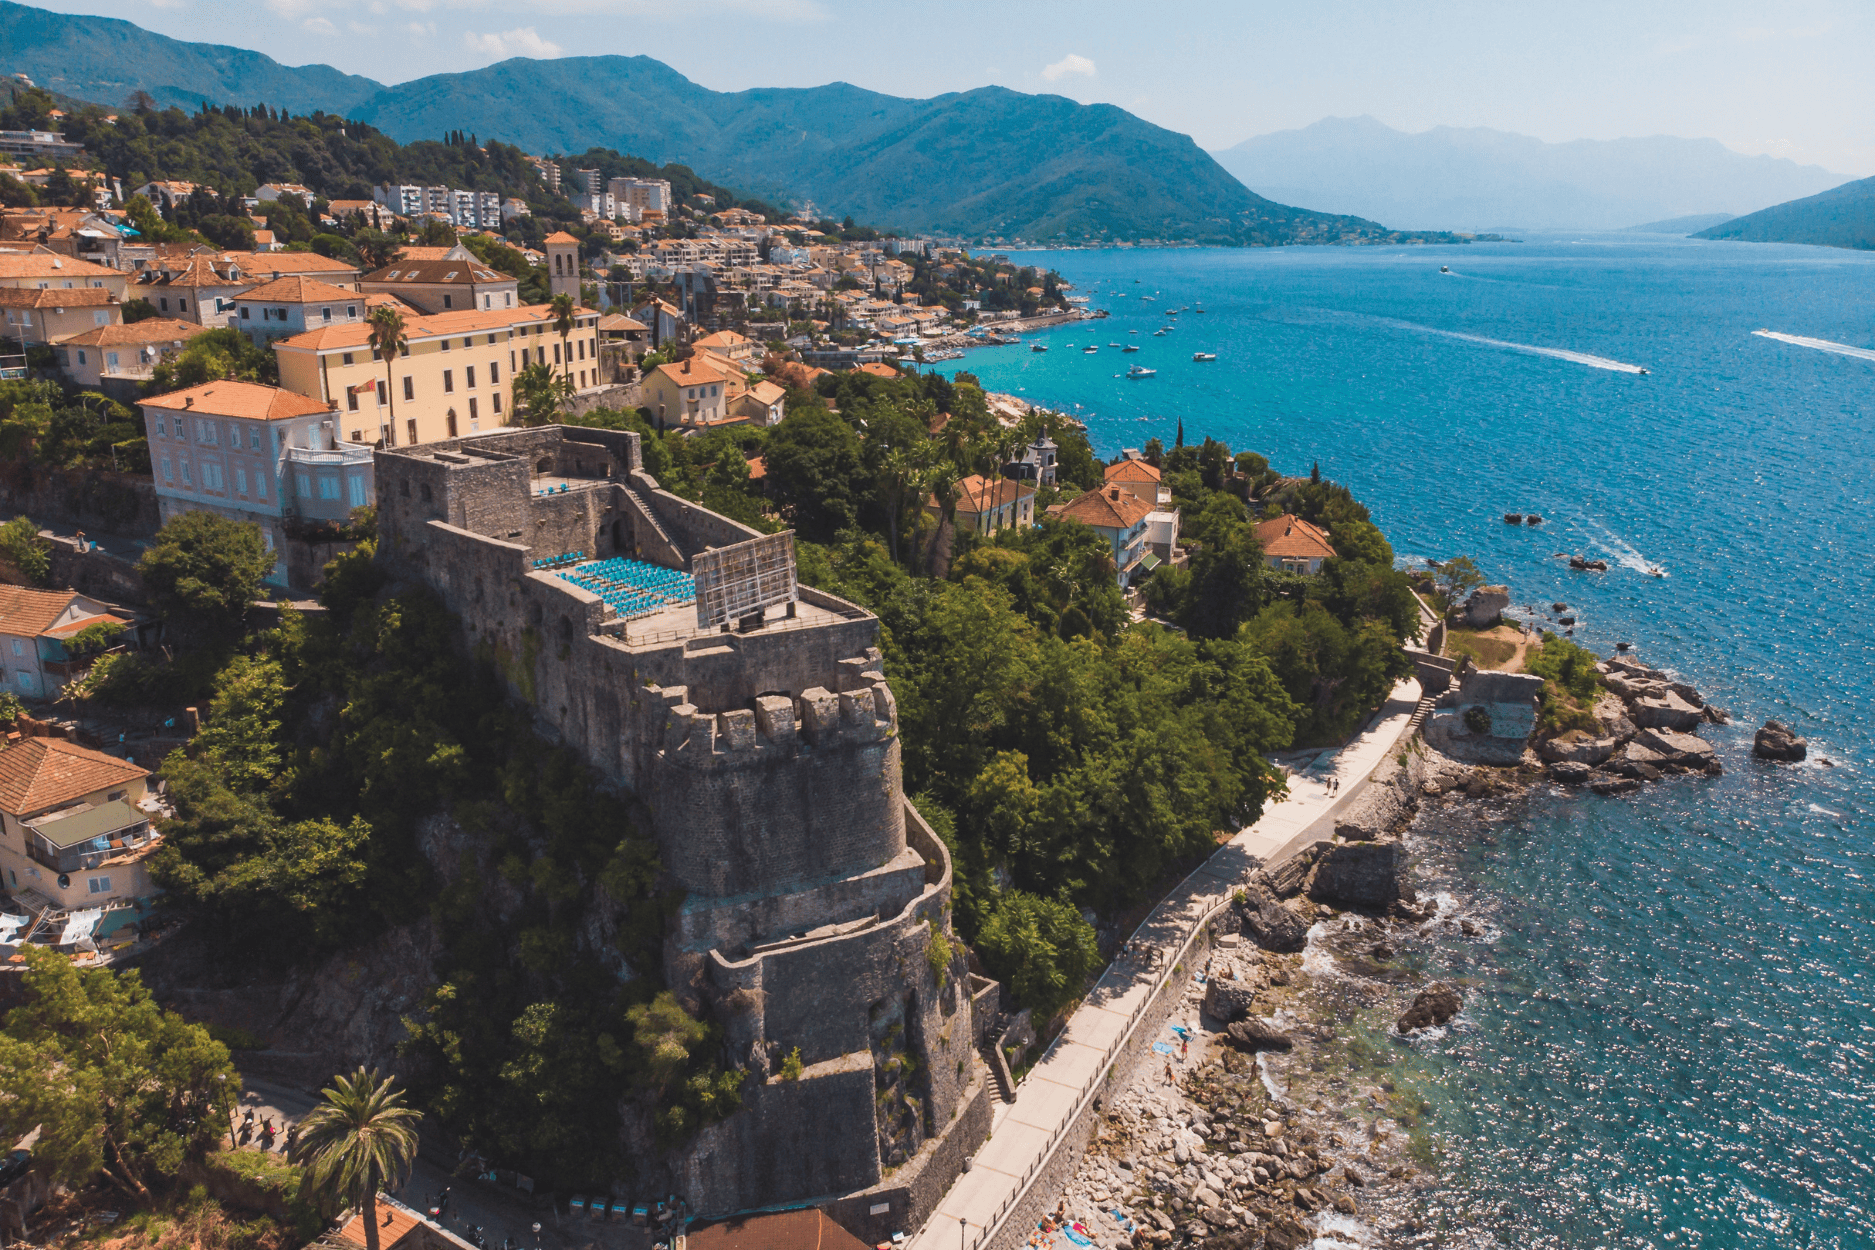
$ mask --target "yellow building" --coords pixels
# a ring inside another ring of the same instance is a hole
[[[191,338],[206,332],[207,327],[191,322],[158,317],[127,325],[109,324],[64,338],[56,345],[60,365],[69,380],[85,389],[102,389],[110,379],[128,386],[151,378],[156,365],[166,356],[180,352]]]
[[[404,317],[406,346],[388,372],[369,342],[369,323],[334,325],[274,342],[282,388],[334,404],[338,440],[399,446],[463,436],[504,426],[512,412],[512,376],[530,363],[546,363],[570,374],[578,390],[598,384],[597,311],[578,308],[574,328],[564,344],[554,328],[550,307],[535,305],[513,310],[465,311]]]
[[[57,255],[47,250],[18,253],[0,253],[0,289],[81,289],[100,288],[108,291],[119,300],[123,299],[131,276],[125,272],[72,257]]]
[[[30,908],[83,914],[85,938],[136,917],[156,891],[147,871],[147,861],[161,840],[142,804],[149,771],[125,760],[60,739],[32,737],[0,749],[0,871],[4,871],[7,893]],[[123,911],[123,915],[91,915],[92,908],[104,913]]]
[[[730,419],[728,406],[734,384],[745,380],[731,367],[721,367],[706,355],[696,355],[681,361],[658,366],[645,377],[643,385],[645,402],[660,426],[671,424],[699,427],[723,423]]]
[[[27,345],[50,344],[98,328],[122,324],[122,309],[119,300],[104,288],[56,289],[0,289],[0,332]]]

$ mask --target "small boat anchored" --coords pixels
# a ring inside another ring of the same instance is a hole
[[[1448,266],[1441,265],[1440,271],[1443,275],[1452,273]]]
[[[1099,348],[1096,345],[1090,344],[1083,348],[1083,354],[1093,354],[1098,352]]]
[[[1192,357],[1193,362],[1205,362],[1214,361],[1218,358],[1215,353],[1195,352]]]
[[[1121,349],[1123,353],[1132,353],[1137,352],[1141,349],[1137,345],[1129,344]]]
[[[1048,349],[1047,344],[1037,343],[1033,343],[1030,348],[1032,352],[1041,353],[1045,353]]]
[[[1129,368],[1124,377],[1131,379],[1144,378],[1156,376],[1156,371],[1136,364]]]

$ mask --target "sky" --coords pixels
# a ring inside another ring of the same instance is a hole
[[[1115,104],[1214,150],[1331,116],[1367,115],[1414,133],[1436,126],[1490,127],[1554,141],[1660,135],[1713,138],[1742,153],[1781,156],[1855,177],[1875,175],[1875,6],[1870,0],[1624,0],[1620,3],[1291,0],[1182,0],[1177,4],[1077,0],[530,0],[522,4],[475,0],[42,0],[42,7],[126,18],[175,38],[252,48],[290,65],[321,62],[387,83],[481,67],[513,56],[649,55],[713,90],[848,83],[894,95],[922,97],[987,85]]]

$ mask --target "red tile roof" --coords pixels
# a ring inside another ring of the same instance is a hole
[[[1097,490],[1090,491],[1061,507],[1056,516],[1100,528],[1128,530],[1142,521],[1154,508],[1123,487],[1109,485]]]
[[[181,343],[208,331],[212,327],[158,316],[129,324],[103,326],[62,339],[59,346],[66,347],[140,346],[155,343]]]
[[[1018,503],[1025,497],[1032,497],[1037,493],[1035,489],[1006,478],[986,478],[980,475],[970,475],[957,483],[959,495],[955,510],[959,513],[978,514]],[[933,494],[926,506],[937,507],[940,503]]]
[[[401,1207],[380,1200],[375,1204],[380,1250],[390,1250],[420,1224],[419,1218],[413,1213]],[[337,1237],[360,1246],[367,1246],[366,1233],[362,1223],[362,1213],[354,1213],[338,1232]]]
[[[0,307],[31,308],[99,307],[117,303],[119,298],[106,288],[0,288]]]
[[[1104,480],[1108,482],[1137,482],[1148,481],[1156,483],[1163,479],[1160,470],[1145,460],[1124,459],[1116,463],[1108,466],[1104,469]]]
[[[653,372],[663,375],[677,386],[692,386],[726,381],[728,376],[695,357],[659,366]]]
[[[283,276],[242,293],[238,298],[245,301],[297,304],[349,299],[356,302],[361,298],[358,293],[314,278],[296,274]]]
[[[219,380],[140,401],[143,406],[179,412],[187,411],[197,415],[262,420],[286,419],[326,413],[334,410],[335,405],[272,386],[236,380]]]
[[[1325,531],[1307,521],[1289,514],[1284,514],[1276,518],[1258,523],[1256,528],[1257,538],[1266,556],[1296,559],[1328,559],[1336,556]]]
[[[386,267],[365,275],[359,281],[372,284],[419,283],[431,284],[454,283],[493,283],[516,282],[515,278],[472,260],[423,260],[414,262],[399,260]]]
[[[91,793],[149,776],[148,771],[126,761],[62,739],[31,737],[0,751],[0,810],[18,818],[75,801]]]
[[[868,1246],[817,1208],[738,1217],[689,1232],[687,1239],[689,1250],[871,1250]]]

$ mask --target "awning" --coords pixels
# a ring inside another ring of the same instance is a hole
[[[67,915],[65,927],[56,945],[62,946],[71,945],[90,937],[103,913],[102,909],[93,909],[74,911]]]
[[[1155,554],[1148,552],[1141,559],[1138,566],[1139,567],[1149,572],[1157,568],[1162,562]]]

